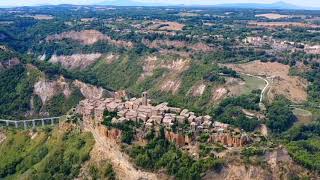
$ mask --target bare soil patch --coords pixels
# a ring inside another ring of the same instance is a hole
[[[154,21],[153,24],[147,27],[149,30],[153,30],[168,31],[181,31],[185,25],[177,22],[167,21]]]
[[[116,61],[119,57],[119,55],[115,54],[109,54],[107,55],[106,55],[104,59],[107,64],[111,64]]]
[[[158,84],[159,89],[164,92],[170,92],[173,94],[177,93],[182,83],[181,78],[180,79],[181,73],[182,73],[189,68],[190,64],[190,60],[186,59],[166,60],[149,59],[149,63],[145,64],[143,69],[145,70],[141,77],[143,77],[152,75],[154,70],[158,68],[162,68],[170,70]]]
[[[162,50],[166,50],[171,49],[169,50],[180,48],[184,48],[189,49],[193,51],[202,52],[210,52],[214,51],[214,48],[202,42],[200,42],[193,44],[187,43],[186,41],[170,40],[156,40],[152,41],[146,40],[141,41],[147,46],[150,48],[156,48]],[[179,52],[184,52],[188,54],[190,54],[190,52],[180,50]]]
[[[97,129],[92,129],[89,131],[91,131],[95,139],[96,143],[91,153],[93,159],[98,160],[110,160],[116,173],[118,178],[121,179],[128,179],[132,180],[145,179],[149,180],[164,179],[168,179],[167,175],[162,174],[158,174],[144,171],[136,168],[131,162],[130,158],[126,154],[121,151],[121,149],[117,143],[111,139],[106,138],[105,136],[101,135]]]
[[[181,79],[180,79],[176,77],[169,77],[165,79],[162,82],[160,86],[160,90],[166,92],[172,92],[172,94],[176,94],[178,91],[180,87],[182,82]]]
[[[264,17],[270,19],[278,19],[291,17],[288,15],[283,15],[275,13],[268,13],[266,14],[258,14],[254,16],[257,17]]]
[[[201,96],[202,96],[206,89],[207,85],[202,82],[201,82],[197,84],[192,87],[192,92],[191,90],[192,94],[191,92],[192,96],[196,97]]]
[[[42,104],[44,105],[55,96],[62,92],[64,92],[63,93],[65,97],[69,97],[71,94],[72,93],[69,85],[63,77],[61,76],[60,78],[54,81],[49,81],[45,79],[40,80],[36,83],[35,83],[33,92],[41,98]]]
[[[96,30],[84,30],[82,31],[74,31],[64,32],[60,34],[57,34],[49,36],[45,39],[48,41],[60,41],[66,39],[71,39],[79,42],[85,45],[90,45],[94,44],[99,41],[106,41],[117,46],[132,48],[134,43],[121,40],[114,40],[110,37]]]
[[[213,94],[212,99],[214,103],[221,101],[228,93],[228,90],[226,88],[222,87],[218,88],[213,90]]]
[[[152,76],[154,71],[157,69],[161,68],[168,69],[170,73],[167,75],[172,77],[168,79],[170,79],[178,77],[181,73],[188,69],[190,64],[190,60],[186,59],[166,60],[158,58],[157,56],[149,56],[147,57],[146,57],[142,64],[143,68],[143,72],[140,77],[139,80],[139,81],[143,80],[147,77],[148,77]]]
[[[276,62],[269,62],[265,63],[258,61],[242,64],[230,64],[226,66],[231,68],[238,72],[259,76],[269,77],[271,84],[269,92],[267,94],[267,100],[273,100],[276,96],[280,95],[284,96],[290,100],[297,103],[301,103],[307,100],[307,91],[308,81],[300,77],[294,76],[289,76],[289,71],[290,67],[288,65],[284,65]]]
[[[184,17],[195,17],[200,15],[200,14],[189,12],[182,12],[178,14],[179,16]]]
[[[54,17],[50,15],[47,15],[40,14],[36,15],[23,15],[19,17],[28,17],[33,18],[37,20],[49,20],[54,19]]]
[[[296,27],[313,28],[319,28],[320,26],[320,25],[310,24],[308,24],[300,22],[261,22],[253,21],[249,21],[248,24],[250,26],[258,26],[270,28],[285,27]]]
[[[99,53],[95,53],[93,54],[74,54],[70,56],[59,56],[53,55],[49,61],[52,63],[60,63],[64,68],[71,69],[84,69],[96,62],[96,61],[103,55]]]

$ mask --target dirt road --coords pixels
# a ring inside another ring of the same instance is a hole
[[[266,83],[265,87],[262,89],[260,96],[260,103],[262,103],[264,95],[266,91],[270,84],[268,80],[259,76],[256,76],[251,74],[243,73],[239,73],[242,74],[253,77],[258,78],[265,81]]]

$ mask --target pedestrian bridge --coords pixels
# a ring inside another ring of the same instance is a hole
[[[25,120],[8,120],[0,119],[0,127],[2,126],[18,128],[22,128],[23,127],[25,129],[29,128],[33,128],[41,126],[52,125],[58,124],[61,120],[62,116],[58,117],[54,117],[44,118],[35,119]]]

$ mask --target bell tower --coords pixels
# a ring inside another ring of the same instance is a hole
[[[143,92],[142,95],[142,105],[147,106],[148,104],[148,93],[147,92]]]

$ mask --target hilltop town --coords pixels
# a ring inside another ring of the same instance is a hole
[[[320,165],[320,43],[320,11],[275,9],[243,9],[201,6],[153,7],[125,7],[97,5],[64,5],[0,8],[0,179],[129,179],[159,179],[164,180],[178,179],[274,180],[319,179]]]
[[[184,147],[184,149],[188,149],[188,146],[193,146],[202,133],[207,133],[211,136],[208,138],[208,142],[220,143],[226,147],[237,147],[235,148],[243,147],[257,140],[259,136],[254,136],[238,128],[231,127],[230,125],[213,120],[211,116],[207,115],[203,116],[196,116],[194,112],[189,112],[188,109],[183,109],[175,107],[169,107],[166,102],[156,105],[152,105],[151,101],[148,97],[147,92],[144,92],[141,98],[133,98],[129,99],[119,94],[126,94],[124,93],[116,93],[115,98],[87,99],[81,101],[76,109],[76,113],[82,115],[84,126],[90,126],[94,128],[103,125],[105,111],[110,112],[115,112],[116,116],[112,117],[111,123],[117,124],[118,123],[125,123],[129,121],[139,122],[143,123],[143,133],[138,137],[143,139],[149,130],[153,129],[159,132],[160,126],[165,127],[166,133],[166,138],[180,147]]]

